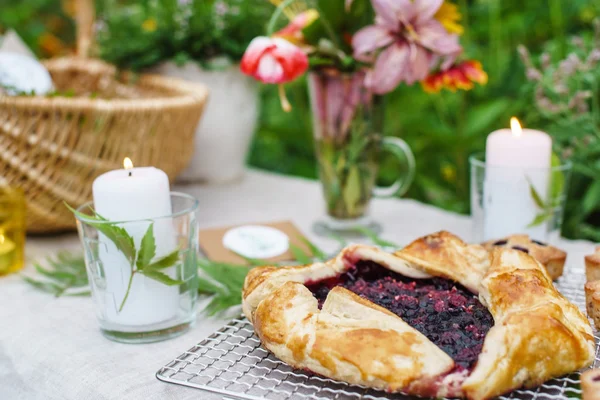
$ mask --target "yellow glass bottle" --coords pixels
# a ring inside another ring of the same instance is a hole
[[[8,187],[4,186],[0,186],[0,276],[21,270],[24,264],[24,256],[25,234],[26,229],[25,220],[25,198],[22,189]]]

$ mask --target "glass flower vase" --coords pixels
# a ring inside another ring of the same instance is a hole
[[[112,340],[128,343],[146,343],[159,341],[183,334],[194,324],[196,316],[198,231],[196,214],[199,201],[183,193],[171,193],[172,214],[151,219],[120,221],[99,220],[90,203],[82,205],[76,214],[79,235],[83,244],[86,267],[97,316],[102,334]]]
[[[368,211],[372,197],[391,197],[405,193],[413,180],[415,165],[414,157],[407,143],[396,137],[383,137],[383,120],[384,115],[383,98],[374,95],[365,86],[365,72],[361,71],[350,74],[346,74],[335,70],[324,70],[310,73],[308,78],[313,124],[313,131],[318,169],[326,205],[326,218],[317,224],[317,231],[325,230],[340,233],[355,231],[356,227],[367,227],[377,230],[377,224],[369,216]],[[398,158],[400,165],[399,177],[390,187],[384,188],[375,187],[382,150],[389,151]]]

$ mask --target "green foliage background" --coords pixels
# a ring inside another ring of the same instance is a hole
[[[60,0],[0,0],[0,34],[10,29],[14,29],[35,53],[41,56],[49,56],[54,55],[47,52],[42,45],[44,33],[51,33],[63,42],[72,43],[74,39],[74,23],[63,8]]]
[[[551,132],[559,144],[573,143],[575,168],[563,232],[567,237],[591,239],[600,243],[600,151],[586,148],[584,138],[587,134],[577,120],[559,123],[541,117],[536,113],[530,88],[526,83],[524,68],[517,55],[516,46],[523,43],[534,55],[549,47],[555,59],[565,58],[569,37],[591,32],[592,20],[600,15],[600,0],[456,0],[462,13],[465,32],[462,41],[468,56],[480,60],[489,75],[489,83],[470,92],[424,94],[420,87],[400,87],[388,97],[385,134],[399,136],[408,142],[417,157],[417,173],[415,182],[406,196],[459,213],[469,213],[469,155],[484,150],[486,136],[494,129],[507,127],[510,116],[519,116],[526,125]],[[135,1],[131,0],[102,0],[100,10],[114,16],[105,24],[118,27],[119,35],[109,38],[99,37],[103,56],[122,66],[140,68],[171,58],[204,62],[211,57],[224,55],[235,61],[253,36],[263,31],[272,8],[265,0],[222,0],[226,3],[241,3],[241,13],[230,17],[226,30],[216,25],[210,11],[202,8],[212,6],[217,0],[191,0],[196,10],[190,28],[184,33],[179,33],[172,14],[164,15],[157,11],[156,5],[173,6],[178,0]],[[261,90],[262,108],[260,123],[249,159],[250,165],[287,174],[316,178],[310,116],[305,82],[300,80],[288,86],[288,94],[295,109],[286,115],[281,109],[275,88],[264,86]],[[52,31],[66,43],[72,43],[73,24],[61,9],[61,0],[0,0],[0,31],[14,27],[40,55],[45,55],[38,39],[46,31]],[[396,166],[392,158],[383,158],[379,184],[388,184],[395,179]],[[106,7],[106,2],[133,5],[135,12],[122,16]],[[157,19],[157,30],[145,33],[140,26],[149,17]]]
[[[139,69],[151,66],[162,61],[173,59],[181,63],[193,60],[209,67],[216,57],[235,62],[240,60],[249,42],[255,37],[264,34],[266,22],[276,7],[265,1],[233,0],[160,0],[150,1],[128,0],[99,0],[98,5],[98,14],[103,22],[97,34],[100,57],[125,68]],[[150,20],[156,22],[156,29],[143,31],[144,22]]]

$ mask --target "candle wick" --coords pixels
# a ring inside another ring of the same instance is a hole
[[[132,176],[132,172],[130,171],[128,174],[129,178],[130,177]]]

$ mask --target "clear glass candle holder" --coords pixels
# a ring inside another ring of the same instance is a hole
[[[26,225],[25,215],[26,205],[24,193],[21,189],[7,186],[0,186],[0,276],[18,271],[22,269],[24,264],[24,252]]]
[[[572,166],[571,162],[554,162],[551,168],[529,168],[494,166],[486,165],[483,153],[470,156],[471,178],[471,210],[474,232],[474,240],[478,242],[498,239],[514,234],[528,234],[532,239],[543,242],[554,243],[560,236]]]
[[[177,336],[188,330],[194,323],[196,319],[198,231],[196,214],[199,201],[189,195],[172,192],[171,196],[172,214],[151,219],[123,221],[101,221],[94,212],[92,202],[81,206],[76,215],[79,235],[83,244],[87,271],[101,331],[108,338],[116,341],[130,343],[149,343]]]

